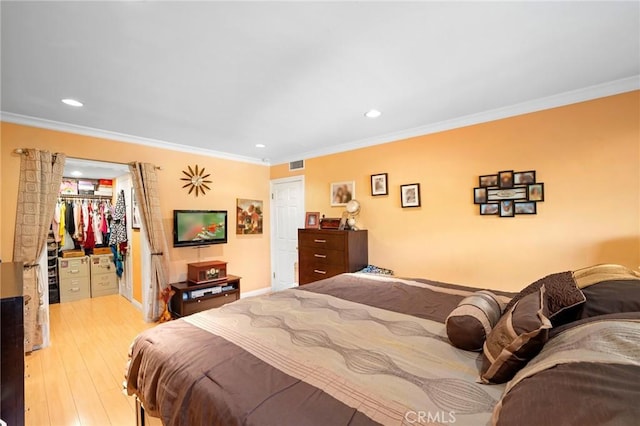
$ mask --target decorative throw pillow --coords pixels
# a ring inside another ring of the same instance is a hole
[[[640,272],[635,271],[619,264],[598,264],[573,271],[573,276],[578,288],[583,289],[595,284],[606,281],[619,280],[640,280]]]
[[[487,336],[500,318],[502,310],[502,305],[494,294],[489,291],[482,290],[464,298],[452,312],[450,313],[445,322],[447,335],[452,345],[461,349],[472,351],[481,351]]]
[[[582,290],[586,298],[586,302],[582,305],[579,318],[588,318],[601,315],[630,312],[640,312],[640,280],[616,280],[600,282],[589,286]]]
[[[481,371],[481,379],[483,383],[503,383],[509,380],[531,359],[541,350],[548,338],[548,330],[552,327],[549,318],[548,301],[544,284],[538,291],[527,295],[523,297],[503,315],[488,336],[483,348],[483,359]]]
[[[544,277],[521,290],[505,307],[504,312],[509,311],[517,302],[528,294],[537,293],[540,288],[544,285],[547,301],[547,305],[549,318],[552,322],[553,326],[557,326],[577,319],[579,312],[579,306],[585,302],[586,298],[576,283],[571,271],[556,273]]]

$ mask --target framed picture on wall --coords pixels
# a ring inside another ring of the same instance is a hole
[[[491,187],[498,186],[498,175],[484,175],[479,177],[479,186],[482,187]]]
[[[497,215],[499,210],[499,204],[497,203],[488,203],[486,204],[481,204],[480,207],[480,214],[483,215]]]
[[[536,172],[534,171],[525,171],[521,172],[518,172],[514,173],[513,178],[514,176],[514,184],[517,185],[522,185],[535,183],[536,177]]]
[[[481,187],[479,188],[474,188],[474,204],[483,204],[487,202],[487,188],[485,187]]]
[[[411,184],[401,185],[401,205],[403,208],[410,207],[420,207],[421,203],[420,196],[420,184],[418,183]]]
[[[378,174],[371,175],[371,195],[374,196],[384,195],[388,195],[388,191],[387,178],[388,177],[387,173],[382,173]]]
[[[330,184],[330,206],[345,206],[350,200],[355,198],[355,181],[344,181],[342,182],[336,182]]]
[[[532,184],[528,185],[527,198],[530,201],[544,201],[544,184],[542,183],[535,183],[537,184]]]
[[[514,201],[510,200],[502,200],[504,201],[500,201],[499,214],[500,217],[514,217],[515,214]]]
[[[500,188],[512,188],[514,184],[514,175],[513,170],[508,170],[510,171],[500,171],[498,174],[498,184]]]

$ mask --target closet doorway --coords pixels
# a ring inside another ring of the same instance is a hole
[[[132,229],[132,179],[127,164],[72,158],[66,158],[63,180],[71,180],[96,183],[101,181],[112,181],[112,196],[104,195],[104,191],[96,191],[92,197],[91,191],[66,198],[81,203],[89,203],[93,205],[111,203],[115,207],[119,193],[123,190],[126,216],[127,251],[121,262],[122,274],[117,279],[117,292],[126,299],[142,313],[143,299],[142,291],[133,287],[140,287],[141,277],[140,253],[148,252],[147,243],[142,224],[136,229]],[[44,262],[48,265],[42,269],[49,272],[49,286],[49,292],[44,291],[45,298],[46,320],[43,329],[43,347],[48,346],[50,341],[48,308],[50,303],[65,302],[55,297],[55,292],[51,289],[52,278],[51,264],[57,264],[60,259],[52,259],[51,246],[49,242],[45,249]],[[102,252],[110,253],[108,241],[103,241],[103,246]],[[58,274],[58,294],[62,290],[60,286],[60,271],[52,271]],[[97,262],[97,258],[88,258],[91,262]],[[61,200],[66,199],[61,193]]]

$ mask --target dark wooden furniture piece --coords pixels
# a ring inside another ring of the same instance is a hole
[[[0,391],[1,395],[0,406],[0,418],[9,425],[24,425],[25,414],[24,397],[24,321],[23,270],[23,262],[0,263],[0,358]]]
[[[368,235],[366,230],[350,231],[338,230],[298,229],[299,271],[299,284],[301,285],[347,272],[355,272],[367,266],[368,262]]]
[[[176,317],[181,317],[205,310],[222,306],[227,303],[240,299],[240,277],[228,275],[226,279],[208,283],[196,285],[186,282],[170,284],[175,293],[172,297],[170,303],[172,314]]]

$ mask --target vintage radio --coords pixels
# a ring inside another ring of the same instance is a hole
[[[329,229],[338,230],[340,226],[341,220],[341,218],[327,218],[323,217],[320,221],[320,228],[323,229]]]
[[[205,262],[192,263],[188,264],[188,272],[187,276],[188,280],[188,284],[201,284],[223,280],[227,279],[226,262],[218,261],[203,261]]]

